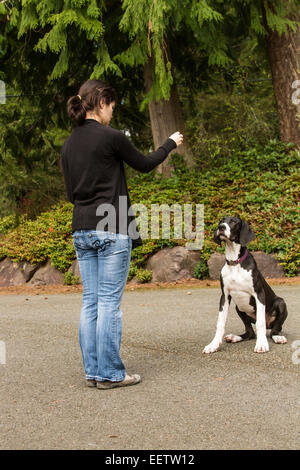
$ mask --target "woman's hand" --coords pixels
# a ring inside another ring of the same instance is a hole
[[[171,139],[175,141],[177,147],[182,144],[183,140],[183,135],[178,131],[176,132],[169,137]]]

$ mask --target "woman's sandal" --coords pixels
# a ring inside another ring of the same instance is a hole
[[[92,379],[86,379],[87,386],[90,387],[96,387],[97,383],[96,380]]]
[[[109,389],[113,388],[126,386],[133,385],[137,384],[141,382],[141,377],[137,374],[135,374],[131,376],[126,374],[126,375],[123,381],[114,382],[108,381],[97,381],[97,388],[100,389]]]

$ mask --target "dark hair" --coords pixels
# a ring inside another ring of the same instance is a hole
[[[67,103],[67,112],[69,117],[73,120],[79,125],[83,124],[85,120],[87,111],[94,111],[98,114],[99,103],[102,98],[107,106],[112,102],[116,101],[116,94],[115,90],[111,86],[100,80],[92,79],[94,80],[88,80],[81,86],[77,95],[70,97]]]

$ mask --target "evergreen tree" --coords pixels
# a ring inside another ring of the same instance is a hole
[[[38,85],[59,92],[59,87],[65,94],[81,82],[81,77],[112,79],[117,83],[122,82],[122,77],[138,76],[137,84],[144,75],[147,94],[142,105],[149,104],[151,122],[154,142],[157,144],[177,128],[183,131],[184,124],[176,86],[176,75],[189,73],[176,59],[178,48],[198,52],[202,58],[204,68],[230,67],[234,60],[234,55],[230,47],[232,35],[237,23],[242,24],[241,40],[255,35],[265,41],[266,33],[272,31],[281,34],[288,29],[295,32],[297,23],[290,16],[290,9],[299,3],[295,0],[277,0],[270,2],[263,0],[167,0],[44,0],[9,1],[0,2],[2,45],[6,41],[8,32],[17,31],[18,44],[10,45],[10,50],[14,52],[12,58],[6,59],[6,71],[16,65],[16,60],[20,59],[14,79],[21,89],[25,87],[36,90]],[[183,148],[187,163],[191,165],[191,156],[188,148]],[[47,54],[47,60],[37,61],[38,53]],[[188,42],[177,42],[179,38],[188,38]],[[9,50],[4,56],[9,57]]]
[[[274,92],[277,104],[278,114],[279,130],[282,141],[295,143],[300,151],[300,104],[299,100],[300,82],[300,2],[295,9],[295,3],[286,0],[280,5],[268,1],[269,11],[264,6],[263,11],[267,34],[267,43],[273,82]],[[289,16],[290,23],[276,29],[273,25],[278,21],[278,13],[282,11]]]

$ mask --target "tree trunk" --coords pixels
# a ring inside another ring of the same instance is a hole
[[[300,53],[300,28],[295,33],[289,29],[287,34],[280,35],[268,27],[266,20],[266,14],[263,10],[265,25],[268,32],[267,42],[269,58],[271,69],[274,92],[277,104],[279,125],[279,131],[281,140],[286,143],[291,142],[295,143],[300,150]],[[297,20],[300,20],[299,14]],[[291,19],[297,19],[292,17]]]
[[[194,164],[193,157],[185,136],[185,126],[178,97],[176,85],[173,85],[169,102],[163,99],[159,101],[152,100],[149,105],[149,110],[154,146],[155,149],[159,147],[170,135],[179,130],[184,135],[185,139],[183,144],[172,152],[167,158],[156,170],[161,173],[166,177],[170,176],[173,166],[171,163],[170,155],[175,152],[183,155],[186,164],[190,169]],[[144,69],[144,74],[146,91],[148,93],[152,86],[153,80],[153,60],[150,58]]]

